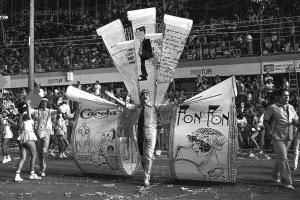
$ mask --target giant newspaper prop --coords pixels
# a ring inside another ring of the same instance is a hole
[[[185,101],[175,112],[176,118],[172,123],[170,143],[170,164],[172,176],[178,179],[184,179],[210,181],[225,182],[235,182],[236,178],[236,151],[235,120],[235,103],[234,98],[236,95],[235,78],[231,77],[215,86]]]
[[[73,130],[73,152],[75,157],[75,161],[77,165],[83,172],[90,173],[125,175],[132,175],[132,174],[137,166],[137,156],[136,149],[131,137],[124,137],[123,132],[134,131],[129,129],[134,126],[131,119],[134,119],[134,115],[128,113],[124,113],[116,104],[83,91],[69,85],[65,95],[70,99],[79,102],[79,107],[76,114],[76,123]],[[126,122],[126,126],[122,125],[121,121]]]
[[[153,115],[145,115],[145,121],[158,118],[158,123],[169,131],[169,153],[171,176],[180,179],[235,182],[235,158],[234,105],[235,85],[234,76],[225,81],[189,99],[177,107],[171,103],[163,109],[158,109]],[[159,104],[164,103],[164,97],[169,85],[173,78],[180,57],[193,24],[192,20],[166,15],[164,17],[165,28],[163,33],[155,33],[156,14],[155,7],[141,10],[128,11],[128,18],[132,23],[132,32],[135,37],[130,37],[130,30],[125,31],[120,20],[114,21],[98,29],[97,34],[101,36],[112,59],[124,82],[132,101],[130,106],[139,109],[139,93],[146,88],[150,93],[152,106],[160,108]],[[82,171],[90,173],[119,174],[133,175],[140,161],[136,143],[137,127],[140,112],[135,109],[130,110],[127,103],[123,102],[127,107],[121,109],[114,103],[79,90],[73,87],[69,87],[66,94],[71,99],[80,103],[76,116],[76,124],[73,130],[73,146],[75,158],[77,165]],[[108,96],[120,103],[112,93],[107,92]],[[155,127],[151,133],[156,138]],[[146,48],[149,52],[143,52]]]

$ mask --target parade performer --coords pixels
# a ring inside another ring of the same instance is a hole
[[[23,180],[20,175],[22,169],[25,161],[26,160],[27,150],[27,148],[31,155],[30,166],[30,174],[29,179],[41,179],[41,177],[36,174],[34,169],[35,167],[35,163],[37,155],[36,146],[35,140],[37,142],[37,138],[34,132],[34,122],[31,117],[31,114],[30,101],[25,102],[27,103],[22,103],[19,108],[20,112],[19,121],[19,127],[20,133],[18,138],[17,139],[19,143],[20,155],[20,160],[19,160],[16,172],[15,179],[16,182],[22,182]],[[26,109],[27,111],[24,110]]]
[[[276,157],[275,167],[273,168],[272,177],[276,183],[281,183],[283,187],[290,189],[295,189],[292,185],[292,180],[291,173],[288,162],[287,151],[287,147],[293,138],[293,125],[298,124],[298,116],[293,106],[289,104],[289,91],[285,89],[279,89],[277,96],[277,102],[269,106],[266,111],[264,115],[264,123],[266,130],[267,134],[272,134],[272,142]]]
[[[11,158],[9,154],[8,156],[8,148],[7,150],[8,143],[11,138],[13,138],[13,134],[10,127],[11,122],[12,124],[16,124],[15,122],[8,117],[9,112],[8,110],[4,110],[2,114],[2,117],[0,122],[2,137],[2,147],[3,159],[2,163],[6,163],[11,161]]]
[[[138,124],[137,132],[137,143],[141,161],[142,167],[144,171],[144,186],[149,187],[150,185],[151,170],[153,162],[154,152],[156,143],[157,133],[157,114],[158,110],[162,111],[161,110],[170,106],[174,106],[174,104],[158,105],[154,105],[151,103],[150,92],[147,90],[142,90],[140,93],[140,104],[136,105],[126,103],[115,97],[113,93],[106,91],[105,92],[108,96],[116,100],[116,104],[117,103],[129,109],[137,109],[140,114],[138,119],[137,126]]]
[[[46,164],[45,158],[48,152],[49,145],[50,139],[50,135],[53,135],[52,120],[55,116],[56,117],[58,113],[61,113],[60,110],[55,104],[51,103],[53,106],[57,107],[57,110],[47,108],[48,100],[47,98],[42,98],[39,109],[33,109],[32,113],[36,122],[36,126],[37,130],[36,129],[37,139],[37,146],[39,158],[40,166],[40,170],[41,176],[45,176]]]

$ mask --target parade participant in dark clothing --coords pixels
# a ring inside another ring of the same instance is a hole
[[[145,65],[145,61],[153,57],[152,49],[151,44],[151,43],[150,39],[145,39],[145,34],[146,30],[144,26],[141,27],[136,30],[136,33],[137,37],[140,41],[140,45],[138,54],[139,54],[141,62],[141,70],[140,81],[147,80],[148,73],[147,72]]]

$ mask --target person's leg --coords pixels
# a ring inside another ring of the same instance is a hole
[[[27,141],[26,144],[30,153],[31,158],[30,163],[30,168],[31,172],[34,172],[35,164],[37,156],[37,151],[35,141]]]
[[[256,140],[255,140],[259,133],[260,132],[256,131],[252,133],[251,138],[250,136],[251,142],[252,140],[258,150],[259,148],[259,146]]]
[[[69,145],[69,143],[66,137],[62,136],[63,146],[63,153],[65,153]]]
[[[150,182],[151,172],[153,161],[154,152],[156,143],[157,134],[156,129],[152,129],[148,128],[144,130],[145,134],[144,143],[144,150],[143,155],[144,153],[144,186],[148,187],[149,185],[150,187]]]
[[[7,149],[9,138],[3,138],[2,141],[2,147],[3,155],[3,159],[2,163],[6,163],[10,161],[11,161],[11,159],[9,155],[8,156],[8,151]]]
[[[295,138],[294,145],[294,151],[293,164],[293,168],[291,169],[296,170],[298,167],[299,151],[300,140],[300,136],[299,138]]]
[[[3,138],[2,141],[2,149],[3,157],[6,157],[8,155],[7,152],[7,144],[9,139],[7,138]]]
[[[35,141],[28,141],[27,140],[26,145],[29,151],[31,156],[30,165],[30,174],[29,179],[40,179],[42,178],[38,176],[35,172],[35,163],[37,156],[36,144]]]
[[[25,145],[26,144],[19,144],[20,156],[20,158],[18,162],[17,167],[15,179],[16,182],[19,182],[23,181],[23,180],[20,175],[22,168],[26,159],[27,151]]]
[[[41,167],[42,176],[45,175],[45,171],[47,166],[46,163],[46,157],[48,153],[49,144],[50,140],[50,136],[47,132],[47,135],[46,133],[42,139],[41,137],[42,141],[42,169]]]
[[[275,169],[273,172],[273,178],[279,178],[278,174],[279,176],[280,174],[280,180],[282,185],[285,186],[292,185],[292,181],[291,174],[288,162],[287,153],[287,149],[285,141],[274,140],[273,143],[275,153],[276,157],[276,162]]]
[[[62,154],[63,152],[63,144],[62,135],[57,135],[58,144],[59,150],[59,154]]]

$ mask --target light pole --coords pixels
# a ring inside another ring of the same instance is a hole
[[[5,44],[5,30],[4,26],[3,21],[8,19],[8,16],[4,15],[0,15],[0,19],[1,27],[2,36],[3,44]]]
[[[28,79],[28,83],[29,91],[33,91],[34,89],[34,0],[30,0],[30,28],[29,45],[29,66]]]

